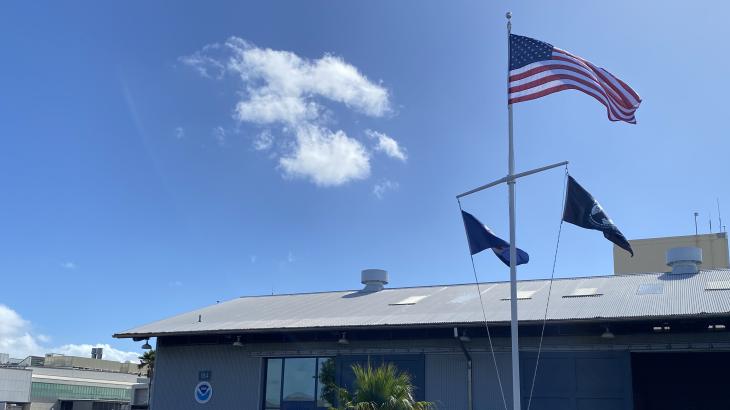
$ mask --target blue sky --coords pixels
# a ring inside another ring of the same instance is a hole
[[[730,32],[725,20],[729,6],[719,2],[671,3],[616,1],[609,8],[597,2],[567,1],[545,6],[540,2],[427,1],[292,2],[250,2],[124,3],[38,2],[6,3],[0,11],[0,47],[4,53],[0,73],[0,184],[3,190],[0,248],[2,344],[0,348],[16,354],[47,351],[86,352],[87,344],[110,344],[123,359],[140,344],[110,338],[114,332],[194,308],[245,295],[359,288],[359,270],[376,266],[391,271],[391,287],[470,282],[472,274],[455,195],[506,174],[506,44],[504,11],[513,10],[514,32],[547,41],[606,68],[633,87],[643,98],[636,126],[608,122],[603,106],[573,90],[515,106],[515,129],[518,171],[568,159],[572,175],[597,197],[628,238],[689,234],[694,230],[692,211],[700,211],[701,230],[707,231],[710,211],[717,230],[716,197],[730,214],[727,110],[724,98],[730,84],[722,69],[729,61],[721,49]],[[549,277],[560,214],[563,172],[558,169],[518,182],[518,245],[530,253],[532,261],[520,269],[520,278]],[[611,274],[612,247],[600,233],[564,226],[557,276]],[[462,204],[504,238],[507,234],[507,192],[504,186],[469,197]],[[475,257],[482,281],[505,280],[509,273],[492,254]]]

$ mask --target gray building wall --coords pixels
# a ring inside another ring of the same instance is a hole
[[[238,409],[255,410],[261,408],[263,358],[268,357],[394,355],[411,355],[423,357],[425,372],[425,399],[437,403],[442,410],[467,410],[466,359],[455,340],[436,340],[395,340],[364,342],[353,340],[346,346],[325,342],[246,345],[243,349],[227,345],[158,346],[156,367],[152,388],[152,405],[155,410],[200,409]],[[531,410],[631,410],[633,406],[631,352],[668,350],[675,351],[729,351],[730,345],[726,333],[617,335],[615,339],[601,339],[599,328],[595,336],[546,338],[540,362]],[[473,360],[474,410],[504,409],[493,358],[484,339],[474,338],[467,345]],[[537,338],[521,337],[521,372],[523,403],[527,404],[535,366]],[[512,404],[509,338],[494,338],[495,356],[507,405]],[[207,405],[197,404],[193,398],[200,370],[210,370],[214,396]]]
[[[31,370],[7,368],[0,368],[0,403],[6,402],[15,403],[26,403],[30,402],[30,391],[32,371]]]
[[[464,355],[460,353],[456,354],[451,353],[449,354],[429,354],[425,355],[425,395],[426,400],[435,403],[440,410],[462,410],[467,409],[467,361]]]
[[[261,357],[252,357],[247,350],[226,345],[200,346],[158,346],[156,355],[155,372],[152,383],[152,396],[151,405],[155,410],[202,409],[259,409],[260,403],[262,361]],[[210,383],[214,391],[209,402],[205,404],[198,404],[194,399],[194,390],[199,381],[199,372],[204,370],[211,371]]]

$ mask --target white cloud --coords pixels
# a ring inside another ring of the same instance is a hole
[[[31,323],[23,318],[15,311],[7,306],[0,304],[0,352],[9,353],[12,358],[24,358],[30,355],[43,355],[47,353],[59,353],[69,355],[88,357],[92,347],[104,347],[104,359],[120,361],[136,361],[140,353],[119,350],[108,344],[68,344],[57,347],[50,347],[46,345],[50,340],[48,336],[41,334],[33,334]]]
[[[282,122],[294,124],[307,119],[316,119],[321,109],[313,97],[320,97],[344,104],[369,116],[380,117],[390,111],[389,95],[387,89],[370,81],[353,66],[337,56],[326,55],[321,58],[312,60],[304,59],[291,52],[259,48],[237,37],[232,37],[225,44],[234,54],[228,61],[228,69],[239,75],[248,86],[249,99],[239,102],[237,112],[240,120],[265,123]]]
[[[221,50],[221,44],[212,44],[210,45],[206,45],[203,49],[188,56],[180,57],[179,61],[193,68],[202,76],[208,78],[213,78],[218,79],[222,78],[225,72],[225,64],[221,63],[217,58],[210,56],[220,50]]]
[[[381,182],[374,185],[372,192],[378,199],[382,199],[387,191],[397,190],[399,186],[398,182],[394,182],[389,180],[385,180]]]
[[[270,149],[272,147],[274,138],[270,130],[264,130],[255,137],[253,144],[254,149],[258,151],[262,151]]]
[[[334,186],[341,185],[349,181],[367,178],[370,173],[369,155],[361,143],[349,137],[342,131],[335,132],[314,126],[303,126],[296,130],[297,143],[294,152],[280,158],[279,163],[286,176],[306,178],[320,186]]]
[[[61,263],[60,266],[65,269],[71,270],[75,270],[77,267],[77,266],[74,262],[68,261]]]
[[[29,333],[30,323],[22,318],[18,313],[4,305],[0,305],[0,352],[9,353],[11,357],[24,357],[31,354],[40,354],[42,349],[39,344],[37,339]]]
[[[224,128],[220,126],[218,126],[213,129],[212,133],[214,138],[219,146],[222,146],[226,144],[226,132]]]
[[[395,139],[383,133],[371,130],[366,130],[365,132],[370,138],[377,139],[377,144],[374,150],[382,152],[391,157],[405,162],[407,158],[404,150]]]
[[[327,54],[317,59],[303,58],[291,52],[258,47],[240,38],[232,37],[223,45],[212,45],[179,60],[199,71],[204,77],[216,77],[223,66],[225,71],[238,77],[242,82],[243,88],[233,114],[235,120],[266,126],[280,126],[291,142],[279,144],[281,149],[273,155],[279,156],[279,166],[286,177],[301,177],[321,186],[334,186],[369,177],[370,172],[370,155],[362,144],[341,130],[336,131],[326,126],[331,120],[331,112],[324,103],[328,101],[342,104],[355,111],[371,117],[383,117],[391,111],[390,95],[387,89],[380,84],[371,81],[354,66],[339,57]],[[268,128],[254,140],[254,149],[261,151],[270,149],[275,139]],[[404,152],[397,150],[405,160]]]
[[[168,286],[173,287],[182,287],[183,285],[183,283],[181,281],[177,280],[176,281],[172,281],[168,283]]]
[[[184,138],[185,134],[185,131],[183,127],[176,127],[174,132],[177,139],[181,139]]]

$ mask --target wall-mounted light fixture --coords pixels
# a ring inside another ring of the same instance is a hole
[[[232,346],[239,348],[244,346],[244,345],[241,341],[241,336],[236,336],[236,340],[232,343]]]

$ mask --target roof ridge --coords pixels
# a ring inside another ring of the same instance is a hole
[[[292,296],[342,293],[352,293],[361,292],[363,289],[347,289],[345,290],[315,291],[309,292],[284,293],[267,295],[266,294],[258,295],[243,295],[231,300],[254,298]],[[639,272],[635,273],[613,274],[590,276],[586,276],[564,277],[554,278],[553,281],[563,281],[592,279],[609,278],[663,275],[668,272]],[[464,283],[439,284],[412,286],[390,287],[383,288],[380,292],[396,290],[417,289],[444,287],[471,286],[474,282]],[[550,281],[550,278],[533,278],[529,279],[518,280],[518,283],[524,283],[546,281]],[[484,285],[510,283],[509,281],[483,281],[478,284]],[[730,269],[723,269],[701,269],[700,272],[723,271],[730,271]]]

